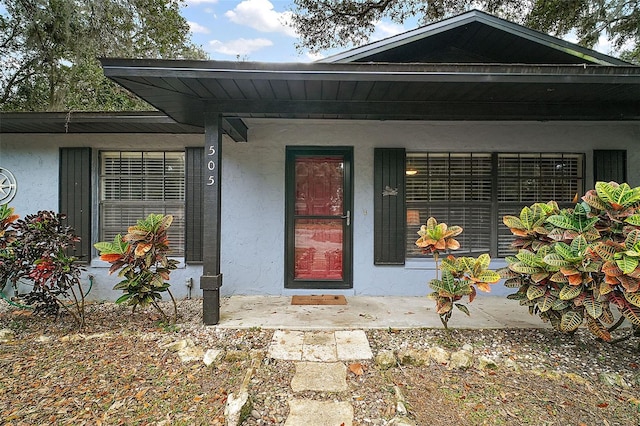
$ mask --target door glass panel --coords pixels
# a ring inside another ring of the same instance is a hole
[[[320,219],[295,219],[295,254],[294,279],[316,279],[339,280],[343,279],[343,224],[342,220]]]
[[[324,158],[316,156],[312,157],[300,157],[296,158],[295,177],[295,215],[319,216],[343,215],[343,207],[344,161],[342,157],[334,157]]]

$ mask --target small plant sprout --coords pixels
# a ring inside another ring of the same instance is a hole
[[[416,241],[416,245],[421,248],[424,254],[432,254],[436,265],[436,278],[430,281],[429,285],[434,291],[429,294],[430,298],[436,301],[436,310],[445,329],[448,330],[448,322],[452,314],[454,306],[466,314],[470,315],[467,306],[459,302],[463,296],[468,296],[470,304],[474,299],[478,290],[490,292],[490,284],[500,281],[500,275],[496,272],[488,269],[490,264],[490,255],[482,254],[478,258],[468,257],[457,257],[449,255],[440,262],[440,253],[451,250],[456,250],[460,248],[460,243],[453,238],[462,233],[463,229],[459,226],[449,226],[445,223],[439,223],[431,216],[418,232],[420,238]],[[442,270],[442,279],[438,274]]]

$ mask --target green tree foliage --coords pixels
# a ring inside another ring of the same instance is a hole
[[[640,2],[622,0],[345,0],[294,0],[293,24],[301,37],[298,47],[318,51],[351,45],[359,45],[368,41],[378,21],[385,18],[400,24],[413,17],[418,17],[419,23],[423,25],[476,8],[537,30],[560,37],[574,31],[581,45],[591,48],[597,43],[600,36],[605,35],[620,56],[633,62],[640,63],[640,24]]]
[[[97,57],[185,59],[206,59],[204,51],[190,42],[188,24],[179,12],[181,0],[0,0],[0,111],[79,111],[150,109],[148,105],[104,77]]]

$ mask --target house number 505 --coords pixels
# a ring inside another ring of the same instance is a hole
[[[215,163],[213,160],[209,160],[207,164],[207,168],[209,172],[213,171],[215,168]],[[207,185],[210,186],[215,184],[215,180],[214,175],[208,175]],[[215,148],[211,146],[210,148],[209,146],[208,156],[212,156],[215,155]]]

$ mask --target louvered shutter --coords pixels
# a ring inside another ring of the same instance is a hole
[[[620,183],[627,182],[626,163],[626,150],[594,150],[593,154],[594,162],[594,183],[600,181],[608,182],[613,181]]]
[[[82,239],[76,245],[75,250],[69,253],[84,262],[88,262],[91,257],[91,223],[92,217],[91,204],[91,148],[60,148],[59,178],[59,212],[67,215],[66,224],[74,229],[76,235]]]
[[[401,148],[376,148],[374,154],[374,265],[403,265],[405,261],[406,204],[405,203],[405,150]]]

